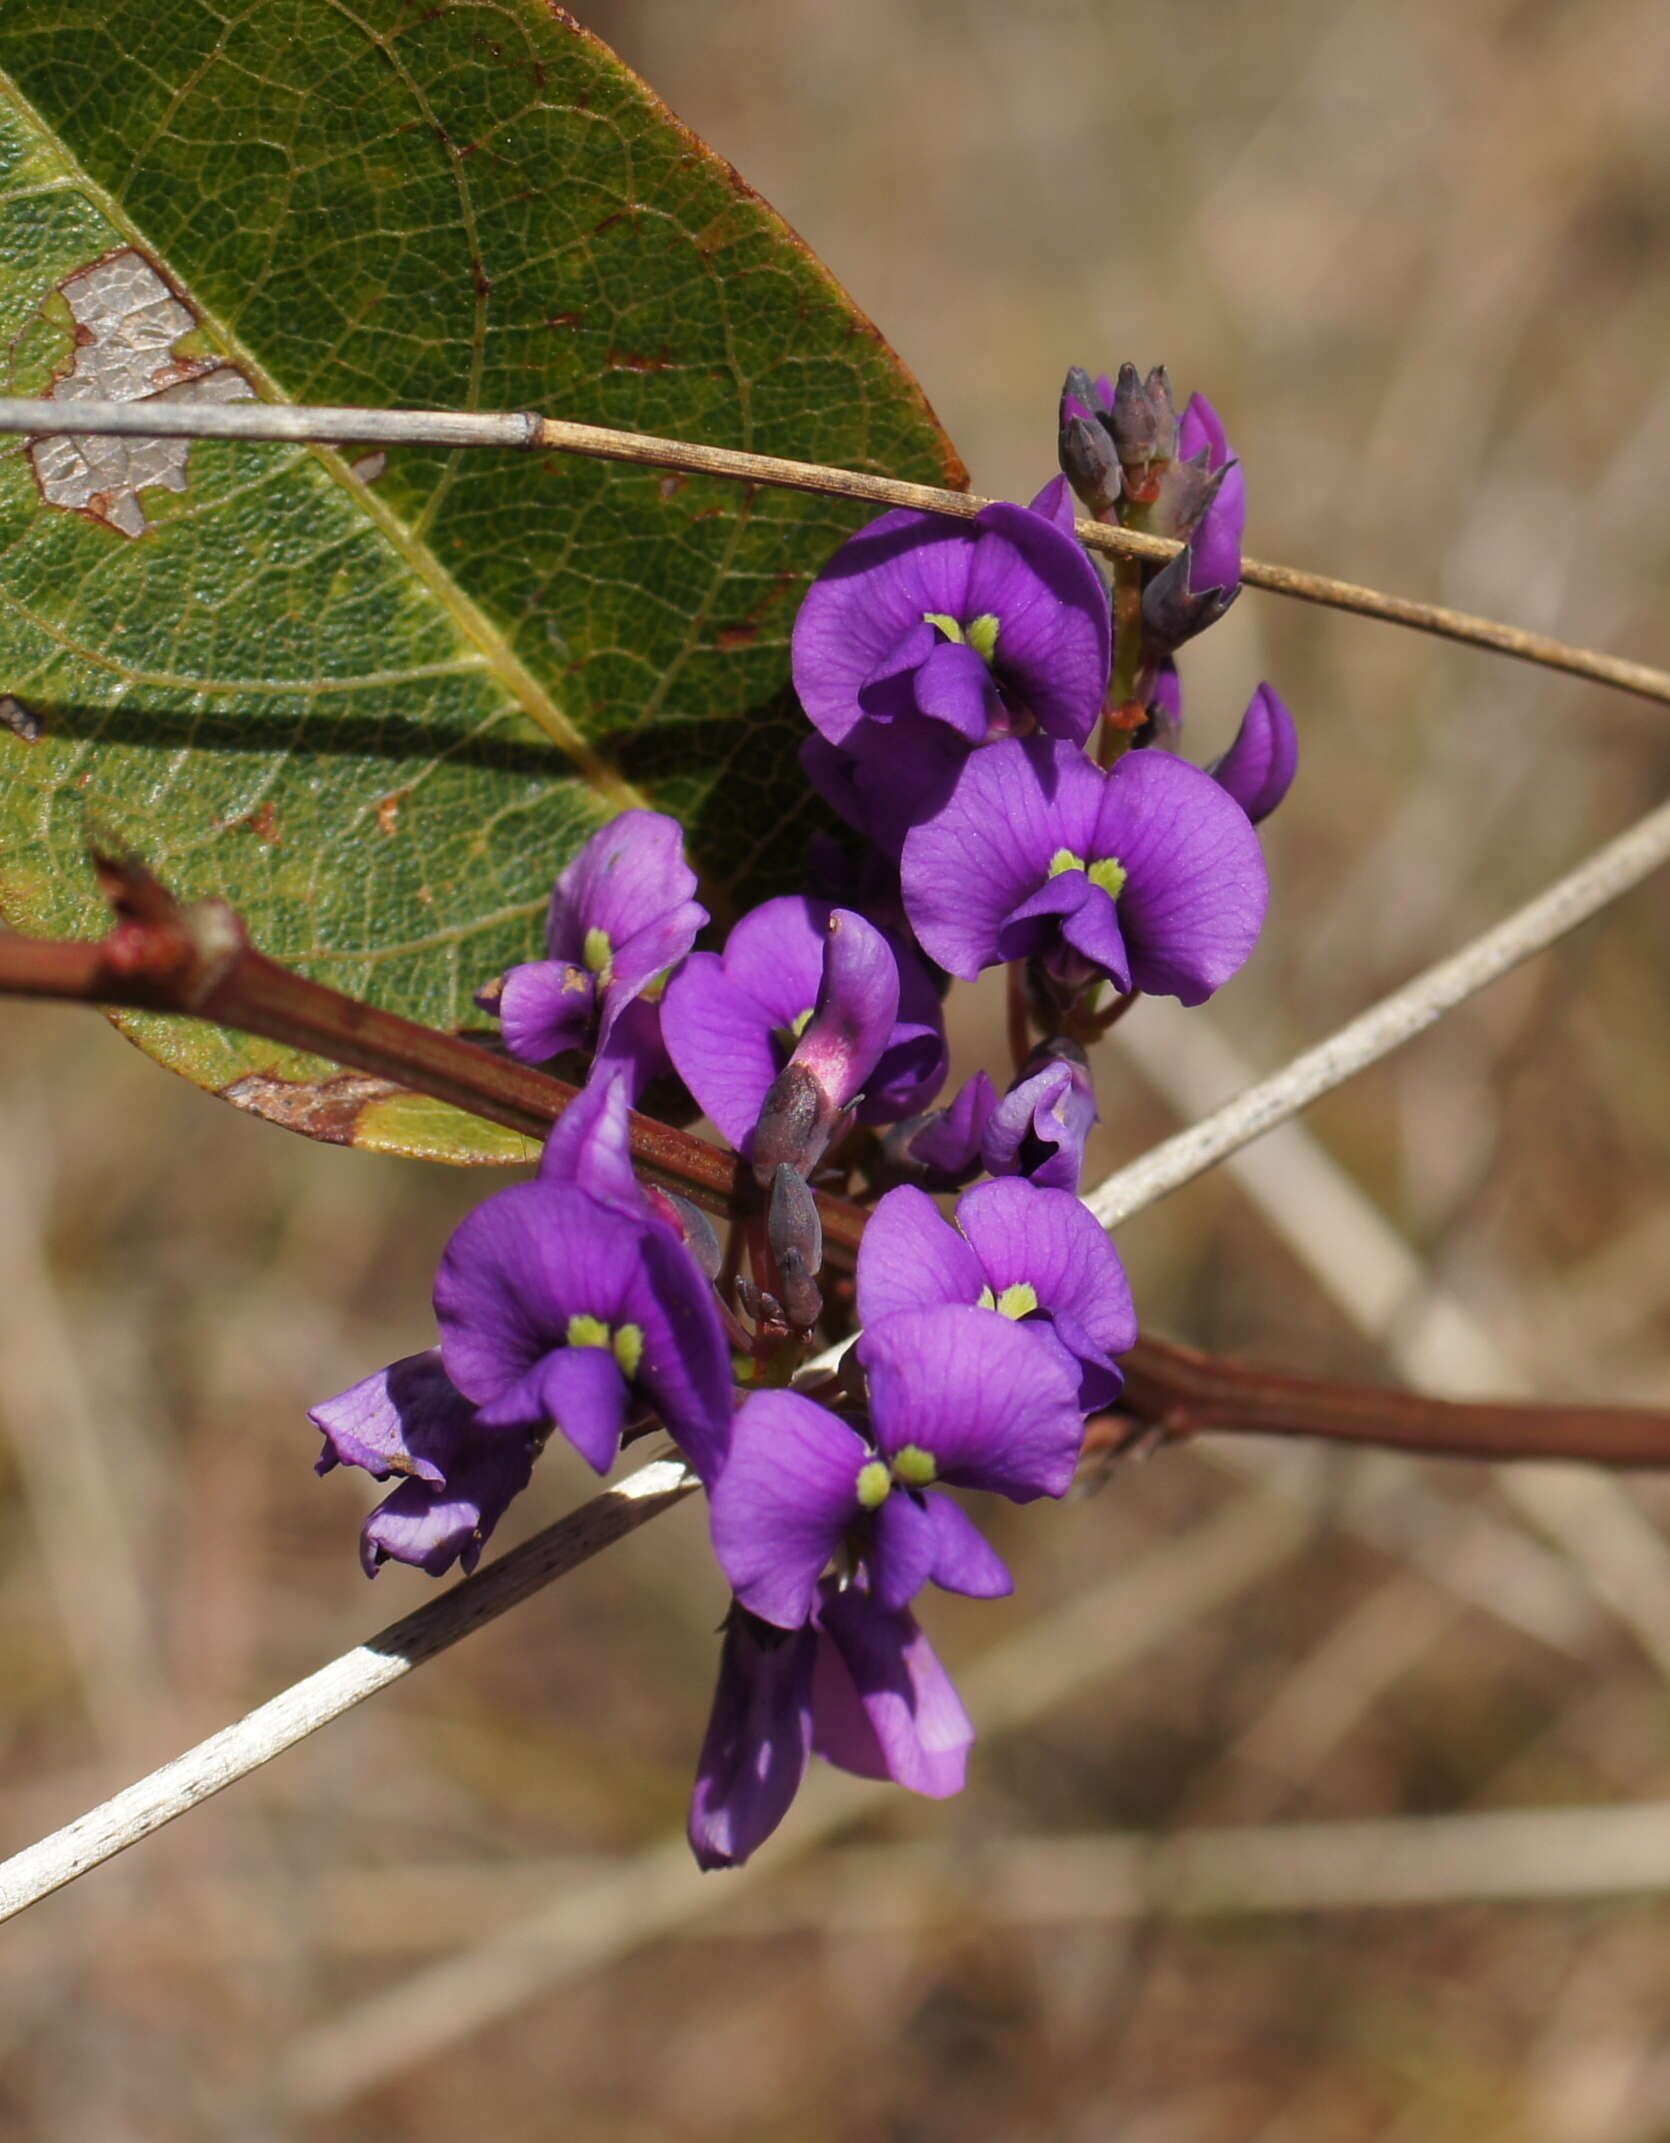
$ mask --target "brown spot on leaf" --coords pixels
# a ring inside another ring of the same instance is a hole
[[[410,793],[409,789],[400,789],[382,798],[376,808],[377,821],[382,834],[390,836],[396,834],[402,804]]]
[[[257,810],[229,822],[226,830],[249,832],[265,843],[275,846],[281,842],[281,835],[276,811],[270,799],[263,802]]]
[[[611,347],[608,353],[608,361],[611,367],[643,374],[659,373],[668,369],[675,362],[664,344],[660,351],[653,356]]]
[[[577,328],[583,324],[584,314],[579,311],[568,311],[549,317],[545,325],[553,329],[564,328]]]
[[[57,285],[76,322],[74,362],[48,389],[48,399],[232,401],[253,398],[254,388],[238,369],[220,360],[175,355],[175,345],[199,325],[196,314],[150,260],[136,248],[124,247],[66,277]],[[150,526],[139,499],[148,488],[185,491],[191,442],[184,439],[73,437],[55,434],[30,441],[28,452],[32,471],[45,503],[85,514],[134,539]]]
[[[687,477],[681,472],[668,472],[658,479],[657,487],[660,498],[665,502],[669,501],[685,488]]]
[[[283,1127],[322,1142],[354,1145],[360,1116],[367,1106],[407,1092],[396,1083],[364,1073],[348,1071],[320,1081],[291,1081],[266,1073],[252,1073],[219,1090],[222,1097],[235,1106]]]
[[[747,622],[740,624],[722,627],[716,633],[716,643],[720,649],[729,651],[754,645],[759,636],[759,627],[756,623]]]
[[[374,483],[384,474],[389,459],[385,451],[377,450],[362,456],[351,464],[349,473],[360,482],[367,485]]]

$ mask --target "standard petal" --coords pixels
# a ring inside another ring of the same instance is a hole
[[[764,1101],[780,1069],[772,1041],[773,1016],[752,993],[731,978],[716,954],[693,953],[669,984],[661,1005],[661,1037],[682,1080],[727,1140],[740,1151],[746,1147]]]
[[[438,1347],[400,1360],[310,1410],[309,1418],[328,1441],[316,1469],[322,1474],[338,1463],[359,1466],[380,1479],[399,1474],[438,1484],[469,1434],[475,1410],[446,1377]]]
[[[1062,1320],[1058,1332],[1071,1351],[1080,1351],[1067,1336],[1069,1329],[1093,1350],[1087,1358],[1099,1364],[1128,1351],[1137,1340],[1137,1321],[1129,1283],[1111,1237],[1077,1198],[1066,1190],[1043,1188],[1017,1176],[985,1183],[965,1194],[958,1207],[957,1224],[978,1256],[993,1295],[1001,1301],[1006,1290],[1023,1285],[1031,1287],[1040,1310]]]
[[[864,1777],[890,1780],[928,1797],[943,1798],[962,1790],[974,1729],[954,1688],[915,1619],[908,1611],[886,1615],[863,1592],[853,1588],[837,1594],[826,1592],[813,1683],[813,1747],[830,1762]]]
[[[962,617],[970,557],[976,538],[971,527],[928,514],[899,509],[880,516],[842,546],[806,593],[791,637],[794,688],[809,719],[831,741],[839,744],[862,717],[857,697],[865,682],[885,665],[897,643],[932,614]]]
[[[1111,657],[1111,607],[1106,585],[1077,538],[1030,508],[999,501],[983,509],[977,523],[982,533],[971,564],[967,600],[970,616],[987,612],[1000,620],[994,665],[1007,702],[1030,710],[1044,732],[1082,745],[1099,718],[1108,682]]]
[[[1268,901],[1268,881],[1262,851],[1244,811],[1209,776],[1166,753],[1151,750],[1127,754],[1109,775],[1095,835],[1096,855],[1117,858],[1128,874],[1117,905],[1130,959],[1131,985],[1153,995],[1176,995],[1186,1006],[1200,1003],[1240,969],[1256,944]]]
[[[645,988],[689,953],[698,933],[707,920],[707,911],[695,902],[687,902],[654,917],[647,925],[616,948],[610,966],[610,979],[603,994],[600,1042],[606,1044],[616,1021]]]
[[[666,814],[634,809],[620,813],[592,837],[560,878],[552,914],[552,956],[577,960],[584,957],[584,939],[588,930],[601,929],[617,950],[665,915],[693,901],[698,882],[684,859],[682,826]],[[707,914],[701,910],[697,929]]]
[[[584,1047],[589,1040],[598,1003],[594,977],[582,967],[554,960],[529,963],[514,967],[505,975],[497,1004],[503,1039],[509,1053],[523,1062],[538,1064],[569,1049]]]
[[[796,1628],[811,1616],[819,1579],[859,1511],[858,1476],[871,1454],[858,1434],[817,1403],[790,1392],[764,1392],[749,1397],[733,1423],[728,1459],[711,1490],[711,1529],[716,1555],[737,1597],[764,1620],[782,1628]]]
[[[908,1184],[888,1191],[875,1207],[860,1240],[857,1265],[859,1317],[866,1326],[899,1310],[925,1308],[948,1303],[977,1304],[986,1279],[977,1255],[924,1191]]]
[[[957,1306],[899,1312],[870,1327],[859,1344],[860,1359],[868,1374],[873,1426],[879,1447],[888,1458],[912,1445],[933,1455],[940,1481],[981,1489],[1024,1502],[1041,1495],[1061,1496],[1072,1482],[1083,1437],[1076,1382],[1064,1353],[1055,1359],[1012,1321],[990,1310]]]
[[[714,1703],[698,1764],[688,1826],[689,1841],[699,1866],[707,1870],[741,1865],[777,1829],[800,1786],[811,1749],[813,1663],[818,1640],[810,1626],[785,1633],[734,1610],[727,1624]]]

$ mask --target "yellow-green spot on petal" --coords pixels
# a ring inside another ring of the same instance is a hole
[[[966,629],[965,637],[968,644],[989,664],[994,660],[1001,622],[996,614],[984,613],[972,620]]]
[[[1097,861],[1089,866],[1088,875],[1092,884],[1098,886],[1114,900],[1118,899],[1127,881],[1128,873],[1124,866],[1115,859],[1110,858]]]
[[[584,966],[593,974],[606,978],[612,965],[613,947],[608,933],[598,926],[591,926],[586,932],[583,947]]]
[[[815,1007],[808,1007],[797,1016],[791,1024],[789,1032],[793,1039],[799,1040],[812,1019]]]
[[[610,1347],[611,1334],[608,1326],[599,1318],[583,1313],[575,1313],[569,1320],[566,1333],[567,1344],[576,1347]]]
[[[989,1285],[983,1286],[977,1299],[977,1306],[991,1310],[995,1310],[997,1306],[996,1299]]]
[[[1020,1320],[1039,1308],[1038,1295],[1030,1282],[1021,1281],[1007,1286],[997,1298],[996,1307],[1000,1314],[1011,1319]]]
[[[875,1510],[883,1504],[891,1490],[892,1482],[887,1464],[880,1460],[873,1460],[862,1466],[857,1479],[857,1493],[860,1504],[866,1510]]]
[[[612,1347],[615,1358],[623,1373],[629,1380],[635,1376],[641,1361],[644,1347],[644,1336],[641,1326],[628,1323],[616,1329],[612,1337]]]
[[[1050,860],[1048,877],[1052,878],[1072,871],[1084,871],[1086,867],[1084,858],[1064,847],[1057,850]]]
[[[894,1476],[908,1487],[917,1488],[928,1486],[937,1476],[937,1465],[933,1454],[913,1444],[904,1446],[895,1455],[892,1463]]]
[[[964,642],[964,632],[959,622],[948,614],[938,613],[923,613],[923,621],[933,626],[943,634],[949,641],[960,644]]]

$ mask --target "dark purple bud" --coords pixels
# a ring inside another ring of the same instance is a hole
[[[1170,462],[1159,479],[1157,497],[1149,513],[1147,526],[1152,533],[1184,540],[1194,536],[1232,471],[1230,467],[1209,468],[1204,454],[1195,460]]]
[[[1094,385],[1082,367],[1070,368],[1059,406],[1058,459],[1063,476],[1091,513],[1099,517],[1107,515],[1119,499],[1122,483],[1119,460],[1111,435],[1097,408]]]
[[[689,1252],[700,1270],[711,1280],[717,1280],[723,1263],[723,1248],[711,1218],[687,1199],[654,1185],[643,1185],[643,1193],[650,1210],[670,1227]]]
[[[1150,645],[1169,653],[1222,618],[1241,592],[1239,581],[1226,586],[1195,588],[1193,582],[1197,575],[1193,545],[1187,546],[1165,565],[1144,588],[1142,601],[1143,629]]]
[[[1152,415],[1155,429],[1155,446],[1153,459],[1168,462],[1176,456],[1178,441],[1178,418],[1168,374],[1164,364],[1151,369],[1144,383],[1144,388]]]
[[[1134,365],[1127,362],[1120,367],[1115,387],[1109,423],[1119,460],[1124,468],[1143,469],[1156,457],[1159,423],[1147,389]]]
[[[1285,797],[1297,772],[1299,752],[1296,725],[1284,702],[1266,682],[1257,687],[1230,749],[1207,769],[1256,824],[1269,815]]]
[[[803,1177],[786,1164],[778,1166],[773,1179],[767,1221],[769,1247],[780,1271],[782,1305],[791,1328],[807,1331],[814,1327],[822,1313],[822,1298],[814,1280],[822,1265],[822,1224],[813,1194]]]

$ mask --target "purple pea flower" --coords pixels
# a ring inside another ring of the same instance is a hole
[[[1193,553],[1192,585],[1202,589],[1233,589],[1239,585],[1241,570],[1241,544],[1246,518],[1246,491],[1243,467],[1233,456],[1222,421],[1212,403],[1200,394],[1193,394],[1183,413],[1178,428],[1178,453],[1187,461],[1204,454],[1209,472],[1225,471],[1199,521],[1174,533],[1188,535]]]
[[[1044,1345],[1071,1356],[1082,1411],[1093,1412],[1113,1403],[1124,1382],[1115,1360],[1137,1342],[1137,1323],[1129,1285],[1113,1241],[1075,1195],[1013,1178],[984,1183],[961,1198],[953,1226],[922,1190],[906,1185],[888,1192],[877,1205],[864,1232],[857,1265],[860,1318],[873,1325],[901,1312],[953,1301],[996,1310]]]
[[[778,1630],[735,1606],[728,1620],[713,1711],[699,1764],[689,1823],[690,1844],[703,1870],[741,1865],[779,1825],[801,1782],[810,1752],[863,1777],[891,1781],[930,1797],[943,1798],[962,1789],[974,1730],[942,1665],[909,1610],[887,1612],[860,1586],[825,1580],[811,1621],[792,1631]]]
[[[547,928],[548,958],[510,969],[499,988],[496,1003],[508,1051],[526,1062],[541,1062],[568,1049],[595,1048],[608,1054],[623,1016],[668,968],[687,954],[709,915],[694,897],[697,880],[684,860],[682,828],[668,815],[629,809],[594,834],[556,881]],[[635,1075],[635,1093],[656,1070],[652,1016],[638,1015],[626,1026],[616,1055]]]
[[[945,805],[905,839],[902,877],[907,910],[924,951],[954,974],[971,979],[988,966],[1036,955],[1070,987],[1104,974],[1120,988],[1200,1003],[1239,970],[1255,944],[1268,900],[1262,853],[1245,814],[1209,776],[1161,752],[1129,753],[1105,773],[1072,747],[1037,737],[1000,743],[972,756]]]
[[[531,1429],[510,1433],[481,1429],[475,1409],[449,1381],[436,1348],[400,1360],[309,1412],[327,1442],[315,1469],[322,1475],[339,1463],[361,1467],[379,1481],[399,1476],[398,1484],[363,1524],[360,1555],[367,1575],[374,1576],[384,1559],[397,1559],[439,1576],[458,1560],[466,1572],[475,1569],[484,1545],[511,1500],[526,1487],[544,1437]]]
[[[1090,1131],[1099,1118],[1087,1060],[1081,1047],[1062,1036],[1040,1044],[1001,1101],[987,1072],[977,1071],[944,1108],[924,1113],[889,1133],[884,1145],[892,1165],[931,1189],[961,1189],[983,1168],[996,1176],[1022,1177],[1047,1187],[1077,1191]]]
[[[936,1092],[945,1074],[946,1052],[939,995],[921,957],[851,911],[788,895],[751,910],[732,931],[723,955],[694,953],[669,985],[662,1007],[663,1034],[680,1075],[731,1145],[753,1158],[754,1132],[767,1100],[791,1066],[805,1103],[826,1137],[861,1090],[860,1119],[881,1123],[909,1113]],[[794,1155],[774,1152],[771,1165]]]
[[[1273,812],[1286,795],[1298,770],[1299,748],[1296,726],[1286,704],[1268,683],[1261,683],[1254,693],[1230,748],[1206,770],[1236,801],[1255,825]]]
[[[454,1384],[477,1407],[479,1428],[542,1437],[556,1427],[600,1473],[613,1462],[626,1420],[647,1408],[657,1413],[704,1481],[712,1479],[723,1463],[731,1409],[730,1358],[711,1283],[670,1228],[647,1212],[639,1218],[617,1197],[599,1196],[572,1180],[546,1180],[498,1192],[461,1223],[443,1254],[434,1291],[443,1363]]]
[[[1011,1321],[984,1308],[946,1305],[901,1311],[869,1329],[858,1347],[869,1385],[872,1443],[836,1415],[796,1392],[771,1390],[750,1396],[737,1416],[725,1469],[711,1491],[711,1531],[721,1565],[744,1607],[782,1628],[796,1628],[812,1614],[820,1578],[839,1555],[865,1572],[878,1608],[891,1612],[906,1606],[928,1582],[979,1597],[999,1597],[1013,1587],[1006,1568],[959,1506],[931,1490],[933,1484],[982,1489],[1020,1501],[1064,1493],[1073,1478],[1082,1438],[1076,1374],[1063,1353],[1048,1353]]]
[[[1108,594],[1084,550],[1044,514],[1002,501],[989,505],[970,523],[903,509],[883,514],[842,547],[806,594],[793,631],[792,654],[795,687],[815,728],[832,744],[846,747],[862,725],[904,726],[922,718],[944,727],[971,747],[1026,720],[1048,733],[1082,743],[1099,716],[1110,667],[1111,631]]]

